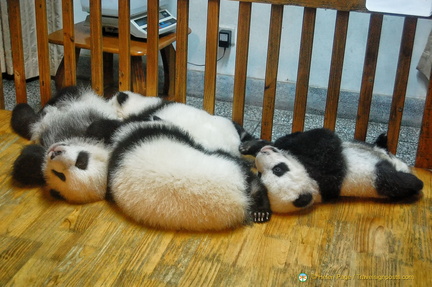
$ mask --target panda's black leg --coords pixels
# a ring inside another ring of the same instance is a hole
[[[390,163],[384,161],[376,164],[376,169],[377,177],[375,183],[378,194],[382,195],[394,200],[398,200],[408,198],[415,196],[419,194],[423,187],[423,182],[414,175],[410,173],[401,172],[396,170]]]
[[[272,213],[266,187],[262,183],[258,177],[254,176],[252,183],[251,195],[253,202],[250,213],[254,223],[263,223],[269,221],[271,218]]]
[[[255,156],[261,149],[262,148],[267,145],[272,145],[272,143],[268,141],[260,139],[255,139],[257,140],[252,140],[243,142],[240,144],[239,151],[242,153],[240,154],[249,155],[253,155]]]

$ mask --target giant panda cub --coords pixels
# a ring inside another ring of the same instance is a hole
[[[108,166],[108,185],[107,198],[112,199],[124,213],[134,220],[148,226],[173,230],[187,230],[196,231],[229,229],[252,222],[264,222],[270,220],[271,212],[266,189],[257,176],[251,172],[249,163],[223,150],[209,150],[195,141],[195,138],[171,122],[160,120],[156,121],[141,121],[125,123],[115,128],[112,137],[113,149]]]
[[[103,144],[96,140],[84,137],[88,127],[94,120],[107,119],[118,119],[112,105],[89,89],[72,86],[61,90],[37,113],[27,104],[20,104],[15,107],[12,113],[11,126],[18,134],[34,142],[24,147],[19,157],[15,160],[12,173],[13,178],[20,183],[29,184],[45,185],[53,195],[64,197],[69,201],[79,203],[104,199],[106,187],[106,164],[110,153]]]
[[[327,201],[343,196],[386,198],[396,200],[418,196],[423,187],[423,182],[414,175],[406,164],[387,151],[387,138],[383,133],[372,146],[362,142],[342,142],[336,134],[326,129],[316,129],[308,131],[290,134],[276,140],[274,144],[263,140],[254,140],[243,143],[240,148],[243,154],[256,154],[255,164],[263,183],[267,188],[272,211],[282,213],[294,211],[311,206],[314,202]]]
[[[241,140],[251,139],[250,135],[232,121],[221,116],[211,115],[205,111],[185,104],[174,102],[166,101],[161,98],[147,97],[131,92],[120,92],[113,97],[110,101],[117,111],[118,117],[123,119],[127,122],[158,119],[171,122],[186,131],[200,144],[209,150],[222,150],[236,156],[241,156],[238,150]]]

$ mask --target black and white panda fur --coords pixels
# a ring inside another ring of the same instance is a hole
[[[166,101],[161,98],[149,97],[144,97],[138,94],[131,92],[120,92],[113,97],[110,101],[117,111],[117,116],[128,122],[137,121],[159,119],[170,122],[188,132],[192,137],[196,141],[208,150],[222,150],[236,156],[240,156],[239,149],[240,141],[249,135],[239,126],[232,121],[222,116],[211,115],[205,111],[185,104],[174,102]]]
[[[37,113],[27,104],[20,104],[15,107],[12,113],[11,126],[18,134],[34,142],[24,147],[19,157],[15,160],[12,172],[13,178],[20,183],[29,184],[45,185],[53,195],[60,195],[69,201],[77,203],[89,202],[103,199],[105,195],[107,175],[105,167],[109,157],[109,153],[103,144],[98,141],[85,137],[88,126],[96,120],[107,119],[117,119],[116,112],[112,105],[89,89],[72,86],[61,90]]]
[[[195,231],[231,229],[250,222],[264,222],[270,220],[271,212],[265,187],[256,175],[251,172],[249,163],[224,151],[218,150],[211,151],[196,142],[194,138],[174,124],[161,120],[146,122],[132,122],[121,125],[113,134],[113,149],[108,168],[108,198],[112,199],[124,213],[134,220],[147,226],[175,230],[190,230]]]
[[[255,164],[263,183],[267,187],[271,206],[273,211],[282,213],[294,211],[310,206],[315,202],[332,200],[342,196],[401,199],[417,196],[423,187],[423,182],[414,175],[406,164],[387,151],[387,136],[381,135],[373,146],[362,142],[342,142],[336,134],[326,129],[316,129],[305,132],[299,132],[284,136],[272,143],[261,140],[254,140],[243,143],[240,148],[243,154],[256,154]]]

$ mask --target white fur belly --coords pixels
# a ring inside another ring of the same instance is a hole
[[[350,196],[373,197],[379,197],[375,189],[375,184],[376,176],[375,165],[380,159],[368,150],[362,149],[356,144],[348,143],[344,143],[343,154],[346,160],[347,168],[347,173],[342,185],[341,192],[341,196]]]
[[[181,104],[171,104],[156,114],[157,116],[164,120],[170,121],[188,132],[196,141],[207,149],[214,151],[217,150],[222,150],[233,155],[240,155],[239,149],[240,141],[240,137],[232,122],[225,118],[218,116],[211,115],[202,110],[199,110],[193,107]]]
[[[163,139],[144,144],[127,153],[122,162],[121,167],[112,175],[111,184],[111,191],[115,201],[124,212],[136,221],[155,227],[171,229],[204,230],[218,230],[241,225],[247,217],[247,210],[250,203],[245,193],[246,185],[242,172],[238,165],[226,159],[204,154],[188,146]]]

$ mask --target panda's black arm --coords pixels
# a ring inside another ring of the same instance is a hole
[[[86,135],[87,137],[91,137],[99,140],[103,140],[106,144],[111,144],[111,137],[117,129],[121,126],[122,122],[118,120],[102,119],[101,120],[97,120],[92,123],[87,129],[86,131]]]
[[[25,185],[44,185],[45,181],[42,170],[42,166],[45,156],[45,149],[40,145],[33,144],[25,146],[22,150],[21,153],[15,161],[13,165],[12,174],[12,178],[18,182]]]
[[[267,190],[265,186],[258,177],[254,175],[252,181],[252,186],[251,195],[253,202],[251,209],[251,216],[254,223],[263,223],[269,221],[271,218],[272,213],[270,203],[268,196]]]
[[[12,112],[11,121],[11,126],[14,131],[19,135],[27,139],[31,140],[31,132],[30,127],[33,123],[37,121],[39,117],[35,112],[31,106],[26,103],[22,103],[15,106]]]

